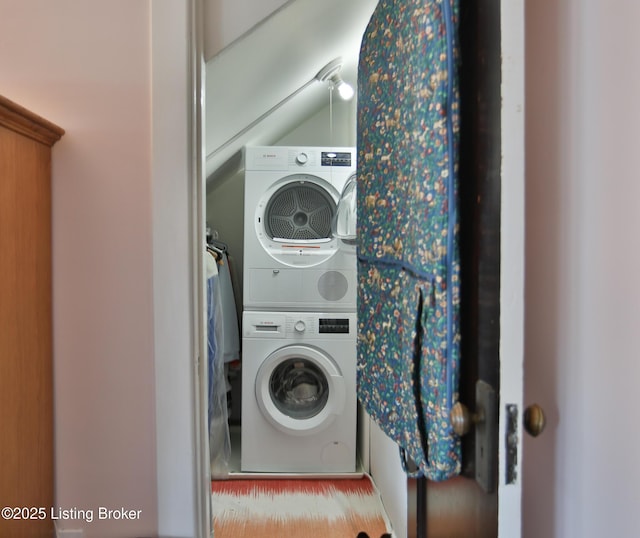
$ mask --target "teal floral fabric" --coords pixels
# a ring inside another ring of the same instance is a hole
[[[358,73],[358,236],[358,396],[368,413],[399,446],[404,456],[418,467],[415,474],[442,481],[460,472],[460,442],[450,426],[449,412],[457,397],[460,354],[459,308],[460,304],[457,202],[459,119],[458,60],[458,0],[380,0],[365,32],[361,48]]]

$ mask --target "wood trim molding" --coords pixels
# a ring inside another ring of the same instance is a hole
[[[50,147],[54,145],[61,137],[65,131],[58,126],[4,97],[0,96],[0,125],[13,131],[29,137]]]

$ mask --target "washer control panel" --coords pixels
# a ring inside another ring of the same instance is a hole
[[[244,338],[307,339],[321,339],[347,337],[354,335],[356,324],[356,313],[333,313],[311,314],[303,312],[296,312],[278,313],[272,312],[244,311],[243,316],[243,334]]]

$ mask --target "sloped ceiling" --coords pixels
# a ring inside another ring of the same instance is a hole
[[[313,115],[327,104],[327,85],[316,82],[309,83],[322,68],[332,60],[339,57],[343,59],[342,78],[355,87],[358,57],[361,39],[377,0],[295,0],[286,4],[209,60],[206,65],[205,118],[206,173],[208,178],[214,177],[217,171],[237,161],[241,148],[248,144],[273,144],[284,135]],[[260,122],[246,132],[242,131],[260,118]]]

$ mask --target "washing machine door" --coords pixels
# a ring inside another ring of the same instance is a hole
[[[289,435],[308,435],[316,433],[329,426],[344,409],[345,401],[345,382],[338,367],[330,357],[316,348],[302,345],[290,345],[279,349],[268,356],[260,367],[256,377],[255,393],[258,405],[265,418],[275,427]]]

